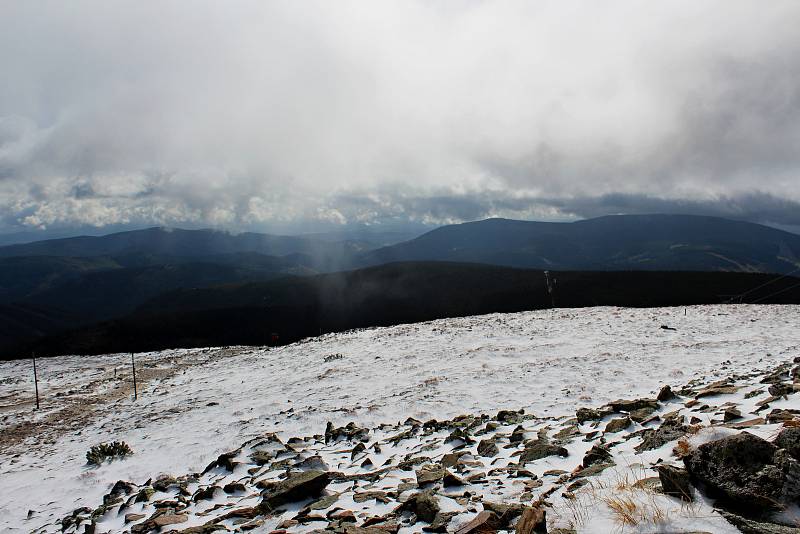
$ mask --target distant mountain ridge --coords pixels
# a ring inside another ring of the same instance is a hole
[[[756,224],[713,217],[678,215],[621,215],[603,217],[568,223],[555,223],[494,219],[441,227],[410,241],[368,252],[361,256],[361,265],[376,265],[397,261],[444,261],[471,262],[525,268],[565,270],[657,270],[758,272],[786,273],[800,267],[800,235]]]
[[[146,229],[120,232],[102,236],[86,236],[47,240],[0,247],[0,257],[31,256],[54,256],[85,257],[108,256],[157,255],[176,257],[192,257],[244,253],[256,253],[271,256],[284,256],[292,254],[305,254],[326,269],[339,267],[353,255],[363,250],[364,246],[352,241],[334,242],[300,236],[284,236],[246,232],[237,234],[214,230],[189,230],[155,227]]]

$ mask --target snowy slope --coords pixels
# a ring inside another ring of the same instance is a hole
[[[653,395],[662,384],[682,385],[698,376],[710,380],[756,369],[765,370],[800,354],[800,306],[705,306],[688,308],[650,309],[595,308],[487,315],[329,335],[278,349],[219,349],[167,351],[136,355],[144,386],[136,403],[129,395],[129,356],[119,355],[86,358],[64,357],[39,361],[42,410],[34,413],[30,403],[33,387],[29,361],[0,363],[0,447],[0,531],[60,530],[56,522],[79,506],[95,507],[116,479],[142,482],[163,473],[199,472],[219,455],[265,432],[276,432],[284,438],[323,433],[327,420],[341,426],[352,420],[365,427],[412,418],[423,420],[523,408],[527,413],[542,416],[572,416],[577,406],[599,406],[614,399]],[[92,444],[122,438],[135,450],[134,456],[93,469],[85,466],[85,452]],[[793,398],[786,406],[800,407]]]

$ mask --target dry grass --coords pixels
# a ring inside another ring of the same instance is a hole
[[[677,443],[673,450],[673,454],[679,458],[682,458],[689,455],[691,452],[691,447],[689,443],[686,439],[680,439]]]

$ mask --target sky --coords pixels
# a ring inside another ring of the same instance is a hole
[[[160,225],[291,232],[363,225],[436,225],[498,216],[536,220],[571,220],[615,213],[688,213],[716,215],[800,229],[800,2],[727,0],[650,2],[632,1],[321,1],[48,1],[0,0],[0,232],[56,232]]]

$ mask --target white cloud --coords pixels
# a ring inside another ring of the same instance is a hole
[[[0,5],[0,59],[4,83],[0,85],[0,219],[6,225],[113,224],[129,222],[234,226],[307,219],[340,223],[400,216],[433,222],[496,214],[558,218],[578,215],[588,199],[616,195],[680,202],[773,197],[800,202],[800,35],[796,30],[800,7],[795,1],[623,2],[277,2],[7,2]]]

